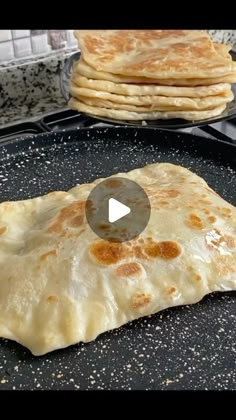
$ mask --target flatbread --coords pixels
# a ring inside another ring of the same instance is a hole
[[[81,58],[79,61],[74,63],[73,68],[73,73],[93,79],[100,80],[110,81],[116,83],[149,84],[151,83],[159,85],[163,85],[163,79],[142,77],[128,76],[124,76],[102,71],[98,71],[94,69],[90,66]],[[200,77],[193,78],[189,78],[175,79],[173,78],[165,79],[164,84],[166,86],[188,86],[192,87],[197,86],[206,86],[219,83],[236,83],[236,64],[234,61],[232,64],[233,69],[227,75],[223,75],[218,77],[198,78]]]
[[[232,45],[228,44],[217,43],[213,43],[214,49],[222,56],[231,60],[232,59],[230,53],[228,52],[232,49]]]
[[[186,87],[165,86],[151,85],[141,85],[118,83],[107,81],[90,79],[86,77],[77,75],[78,74],[72,74],[72,84],[79,87],[88,88],[94,90],[131,96],[145,96],[149,95],[154,96],[154,95],[175,97],[189,97],[198,98],[218,95],[227,92],[231,91],[231,85],[227,83],[220,83],[213,85],[208,86]]]
[[[103,99],[80,96],[77,99],[81,102],[87,105],[94,107],[105,108],[119,110],[134,111],[132,112],[138,113],[142,112],[143,113],[158,111],[175,111],[176,113],[176,107],[170,107],[172,106],[167,107],[153,104],[153,105],[136,106],[136,105],[122,103],[118,103],[112,102],[108,100]]]
[[[184,30],[99,30],[93,31],[89,30],[84,30],[80,31],[75,31],[75,35],[79,42],[83,59],[92,67],[98,71],[103,71],[111,73],[123,75],[162,79],[181,79],[219,77],[227,74],[233,71],[232,60],[229,54],[224,52],[223,54],[215,47],[208,33],[204,31]]]
[[[131,96],[119,95],[107,92],[99,91],[91,89],[78,87],[71,82],[70,91],[71,95],[76,98],[80,99],[80,96],[94,98],[98,98],[107,100],[112,102],[119,103],[141,106],[147,105],[150,107],[156,105],[157,109],[162,106],[166,108],[175,108],[175,110],[202,110],[215,108],[219,105],[227,103],[233,101],[234,96],[231,90],[220,95],[211,96],[203,98],[170,97],[162,96],[153,96],[149,95],[145,96]]]
[[[80,96],[78,96],[78,100],[83,103],[90,106],[95,107],[111,109],[117,110],[121,110],[132,111],[136,113],[145,113],[157,111],[172,112],[170,111],[177,112],[178,110],[179,109],[174,106],[165,106],[156,104],[140,106],[129,104],[112,102],[108,100],[96,98]]]
[[[111,109],[102,107],[94,106],[89,106],[75,98],[71,98],[68,104],[71,109],[86,113],[92,115],[122,121],[126,120],[129,121],[151,120],[164,119],[172,119],[179,118],[187,120],[192,121],[206,120],[212,118],[221,114],[225,110],[226,106],[225,104],[217,106],[217,107],[210,110],[196,111],[163,111],[141,112],[135,112],[124,110]]]
[[[14,340],[29,348],[34,355],[39,355],[80,342],[89,342],[105,331],[111,330],[137,318],[152,314],[169,307],[196,303],[210,292],[236,290],[236,209],[211,190],[203,179],[182,167],[166,163],[148,165],[141,169],[136,169],[126,174],[116,174],[137,182],[144,188],[149,197],[151,205],[151,216],[147,227],[138,238],[127,243],[110,243],[99,239],[87,225],[84,211],[85,201],[93,187],[102,180],[76,187],[67,192],[54,192],[45,196],[23,201],[1,203],[0,208],[0,336]]]

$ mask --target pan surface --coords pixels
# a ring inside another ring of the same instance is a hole
[[[80,344],[39,357],[32,356],[30,352],[16,343],[5,339],[0,339],[0,389],[236,389],[236,292],[211,294],[195,305],[173,308],[130,323],[116,330],[102,334],[93,342],[86,344]],[[37,196],[55,190],[66,190],[79,183],[89,182],[99,177],[105,177],[121,171],[126,171],[155,162],[169,162],[184,166],[201,176],[224,198],[232,204],[236,206],[236,149],[234,145],[186,134],[143,128],[112,128],[87,129],[43,134],[0,144],[0,201],[24,199]]]

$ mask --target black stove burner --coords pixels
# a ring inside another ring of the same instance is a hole
[[[1,128],[0,129],[0,143],[21,137],[26,137],[45,132],[51,132],[64,131],[70,129],[78,129],[84,127],[112,126],[112,124],[101,122],[98,120],[91,117],[80,114],[76,111],[69,110],[65,109],[65,110],[49,114],[36,121],[28,121],[17,124],[9,124]],[[203,126],[180,129],[174,129],[178,132],[188,132],[195,135],[214,139],[223,140],[229,143],[236,143],[236,118],[231,119]]]

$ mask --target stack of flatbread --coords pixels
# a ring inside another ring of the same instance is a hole
[[[96,30],[92,31],[82,30],[74,32],[81,50],[80,60],[73,65],[70,88],[71,98],[69,104],[70,108],[93,115],[120,120],[145,120],[179,118],[194,121],[211,118],[220,114],[225,110],[227,104],[234,99],[230,84],[236,82],[236,64],[229,53],[231,47],[227,45],[214,43],[206,31],[185,30]]]

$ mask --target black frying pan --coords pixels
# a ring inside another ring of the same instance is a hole
[[[128,324],[121,328],[101,335],[95,341],[88,344],[80,344],[39,357],[33,357],[30,352],[14,342],[0,339],[0,388],[5,389],[192,389],[236,389],[236,292],[210,295],[198,304],[170,309]],[[169,162],[182,165],[202,176],[216,191],[232,204],[236,205],[236,145],[190,135],[144,128],[113,128],[88,129],[44,134],[24,139],[20,139],[0,145],[0,201],[23,199],[36,196],[54,190],[66,190],[78,183],[89,182],[96,178],[110,175],[120,171],[127,171],[152,162]]]

